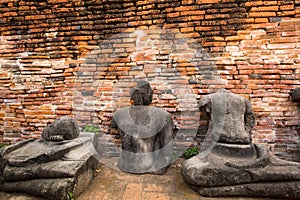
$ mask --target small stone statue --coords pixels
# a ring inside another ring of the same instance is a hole
[[[182,170],[183,180],[203,196],[256,196],[286,198],[300,198],[300,163],[286,161],[278,158],[273,155],[266,146],[259,144],[253,144],[251,141],[251,130],[255,123],[255,119],[250,102],[246,99],[222,89],[215,93],[203,97],[200,101],[200,106],[205,106],[211,118],[207,135],[210,147],[208,147],[200,154],[186,161],[183,166]]]
[[[66,116],[65,116],[55,120],[52,124],[48,125],[44,130],[42,134],[42,138],[47,141],[55,141],[70,140],[78,137],[80,132],[79,127],[77,123],[77,121],[70,117]]]
[[[171,115],[162,109],[150,106],[152,99],[153,91],[150,85],[147,81],[139,81],[136,87],[131,90],[131,95],[134,105],[120,109],[114,113],[112,126],[117,127],[122,141],[122,152],[118,162],[119,169],[126,172],[135,173],[155,173],[160,174],[164,173],[167,167],[173,160],[173,149],[172,141],[174,137],[172,119]]]

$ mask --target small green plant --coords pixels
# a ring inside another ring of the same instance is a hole
[[[83,130],[85,132],[91,132],[97,134],[99,134],[99,129],[97,127],[90,125],[86,125]]]
[[[2,148],[6,146],[4,144],[0,144],[0,148]]]
[[[74,200],[74,197],[73,192],[68,192],[68,195],[70,200]]]
[[[199,152],[195,144],[194,146],[189,148],[185,150],[184,154],[184,158],[186,158],[187,159],[192,157],[198,154]]]

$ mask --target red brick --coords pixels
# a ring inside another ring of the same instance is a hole
[[[294,8],[294,4],[289,4],[291,5],[284,5],[279,7],[281,11],[282,10],[293,10]]]
[[[196,0],[196,3],[199,4],[208,4],[219,3],[222,1],[220,0]]]
[[[173,13],[169,13],[168,12],[167,17],[173,18],[171,17],[179,17],[180,16],[180,12],[175,12]]]
[[[4,14],[3,12],[3,17],[13,17],[18,16],[18,13],[16,12],[5,12]]]
[[[182,28],[181,27],[180,32],[186,33],[184,32],[193,32],[194,31],[194,27],[187,27],[186,28]]]
[[[211,14],[206,14],[205,17],[205,19],[220,19],[229,18],[230,16],[230,14],[213,14],[209,15]]]
[[[38,20],[45,19],[48,17],[45,15],[28,15],[30,16],[25,16],[25,20]]]
[[[181,7],[177,7],[176,6],[175,11],[184,11],[197,10],[197,7],[195,6],[179,6]]]
[[[259,6],[264,5],[264,1],[260,0],[258,1],[249,1],[244,4],[248,7],[250,7]]]
[[[295,37],[282,37],[278,38],[272,38],[270,39],[270,43],[295,43],[299,41],[299,38]]]
[[[280,79],[280,75],[263,75],[262,78],[265,79]]]
[[[264,11],[262,12],[267,11],[278,11],[278,6],[261,6],[259,7],[252,7],[251,12],[261,12]]]
[[[267,18],[255,18],[254,22],[257,23],[265,23],[269,22],[269,19]]]
[[[281,16],[286,16],[295,15],[295,10],[289,10],[291,11],[286,11],[278,12],[278,14],[276,15]]]
[[[253,72],[253,70],[239,70],[239,74],[252,74]]]
[[[295,48],[295,44],[293,43],[285,43],[283,44],[271,44],[267,45],[267,48],[270,49],[291,49]]]
[[[198,15],[194,16],[190,16],[191,21],[192,20],[197,20],[195,21],[202,20],[204,19],[204,15]],[[197,27],[196,26],[196,28],[197,28]]]
[[[71,113],[71,111],[69,110],[56,110],[55,114],[60,115],[70,115]]]
[[[92,36],[74,36],[73,39],[76,40],[80,40],[78,41],[83,40],[92,40]]]
[[[250,12],[249,15],[251,17],[272,17],[276,16],[276,13],[274,12]]]

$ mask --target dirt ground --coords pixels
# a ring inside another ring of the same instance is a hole
[[[171,165],[165,174],[161,175],[146,174],[140,175],[125,173],[118,170],[112,169],[102,164],[97,170],[97,174],[90,186],[79,196],[74,199],[79,200],[200,200],[241,200],[266,200],[266,198],[208,198],[200,196],[199,194],[189,188],[187,184],[182,179],[180,170],[182,165],[183,159],[179,159]],[[34,197],[24,194],[16,194],[0,192],[0,200],[43,200],[39,197]]]

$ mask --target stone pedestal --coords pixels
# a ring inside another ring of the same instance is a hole
[[[183,166],[182,173],[184,179],[191,187],[202,195],[214,197],[221,196],[243,196],[289,198],[300,198],[300,164],[298,163],[281,160],[271,154],[265,146],[253,144],[246,145],[228,144],[222,144],[218,143],[209,154],[204,157],[196,156],[186,161]]]
[[[0,155],[1,165],[1,174],[0,190],[7,192],[23,192],[51,199],[69,199],[69,194],[73,194],[75,198],[90,184],[94,176],[98,161],[91,153],[91,148],[94,148],[95,140],[95,135],[91,133],[82,133],[79,137],[72,140],[66,140],[57,142],[40,139],[35,140],[33,139],[28,140],[9,146],[2,150]]]

